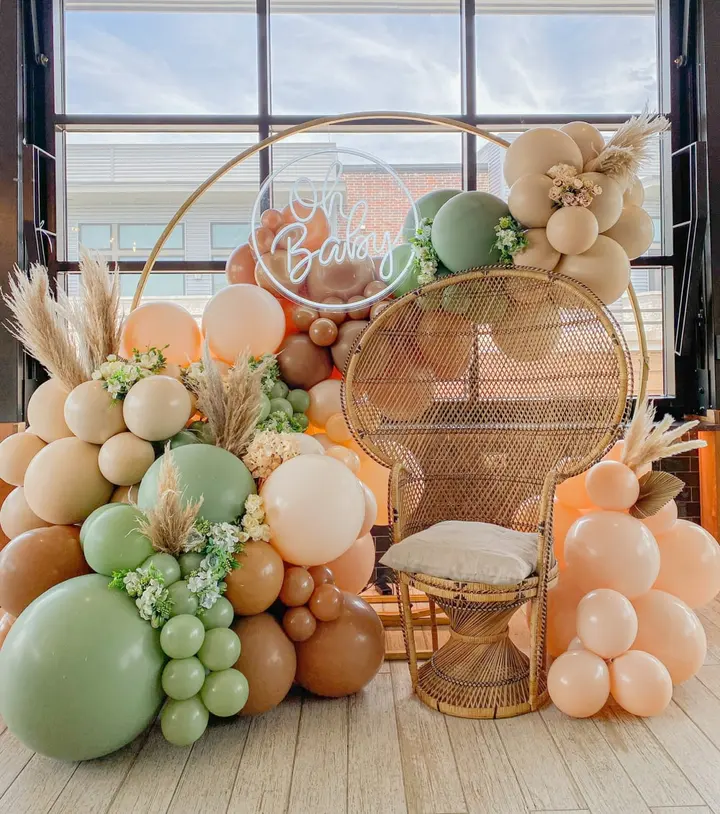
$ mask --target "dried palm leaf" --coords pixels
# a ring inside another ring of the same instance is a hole
[[[680,494],[684,487],[683,481],[670,473],[659,471],[653,471],[646,474],[639,479],[640,491],[638,499],[629,511],[632,516],[641,519],[655,515],[668,503]]]

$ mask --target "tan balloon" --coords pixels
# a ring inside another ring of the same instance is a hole
[[[552,187],[552,181],[546,174],[532,173],[520,177],[511,187],[508,198],[508,206],[513,217],[524,226],[532,228],[545,226],[553,213],[553,205],[548,193]]]
[[[506,153],[504,165],[504,175],[507,185],[512,186],[521,176],[533,173],[546,173],[553,166],[560,163],[572,166],[581,172],[583,165],[582,152],[570,136],[560,130],[546,127],[538,127],[526,131],[513,141]]]
[[[654,224],[648,213],[638,205],[626,204],[619,219],[610,229],[605,232],[606,236],[616,241],[624,249],[630,260],[637,258],[646,252],[652,244],[654,237]]]
[[[130,486],[139,482],[155,460],[155,453],[151,444],[130,432],[122,432],[107,440],[100,449],[98,463],[103,476],[112,483],[121,486]]]
[[[8,437],[0,443],[0,479],[11,485],[22,486],[27,468],[32,459],[46,446],[45,442],[37,436],[28,432],[19,432]]]
[[[633,178],[626,189],[624,193],[623,199],[626,206],[630,204],[637,206],[642,206],[645,199],[645,190],[641,180],[637,176],[633,176]]]
[[[0,527],[5,535],[11,540],[27,531],[38,528],[47,527],[51,525],[40,518],[30,509],[25,498],[23,487],[17,487],[5,499],[0,508]]]
[[[329,379],[319,383],[309,390],[310,404],[306,414],[311,424],[323,430],[328,420],[332,415],[342,412],[341,393],[341,381],[333,379]]]
[[[64,416],[64,404],[70,392],[57,380],[51,378],[35,390],[28,403],[27,412],[27,419],[32,428],[33,433],[47,443],[63,438],[71,436],[72,432],[66,423]]]
[[[597,218],[585,207],[568,206],[559,208],[552,216],[548,222],[547,229],[547,240],[554,249],[562,254],[571,255],[581,254],[591,248],[599,233]]]
[[[602,193],[594,197],[588,209],[594,214],[598,222],[599,232],[603,233],[616,223],[621,214],[623,206],[623,191],[618,183],[606,175],[596,172],[581,173],[581,179],[589,179],[592,183],[601,187]]]
[[[118,486],[112,493],[110,501],[112,503],[120,503],[137,504],[139,483],[137,483],[130,486]]]
[[[99,447],[73,437],[58,440],[45,447],[31,462],[26,473],[24,489],[27,502],[31,510],[46,522],[59,525],[70,525],[83,522],[95,509],[108,502],[112,492],[112,484],[103,477],[98,465]]]
[[[288,259],[287,250],[277,249],[273,252],[267,252],[260,257],[255,268],[255,279],[258,285],[267,290],[272,294],[279,297],[284,295],[272,281],[275,280],[289,290],[295,293],[299,292],[302,283],[291,282],[288,267]],[[267,270],[269,270],[272,280],[268,274]]]
[[[111,437],[127,429],[123,417],[123,406],[121,402],[113,399],[99,379],[82,383],[71,391],[67,398],[64,408],[65,421],[75,436],[89,443],[101,445]]]
[[[576,121],[566,124],[560,128],[563,132],[567,133],[579,147],[583,158],[583,165],[589,161],[597,157],[604,148],[605,144],[604,138],[599,130],[589,123],[581,121]]]
[[[548,240],[545,228],[528,229],[525,235],[528,241],[528,246],[515,254],[513,260],[515,266],[524,266],[551,271],[556,267],[560,259],[560,252],[555,249]],[[523,285],[511,285],[507,288],[517,288],[518,292],[522,292]],[[542,296],[538,296],[535,300],[545,298]],[[505,283],[511,283],[510,278]],[[540,295],[544,293],[538,289]]]
[[[123,414],[128,429],[140,438],[149,441],[166,440],[182,430],[192,414],[192,405],[190,394],[180,382],[170,377],[157,375],[140,380],[130,389],[123,403]]]
[[[582,254],[563,256],[555,270],[574,279],[588,287],[594,294],[608,306],[621,297],[630,282],[630,264],[627,255],[618,243],[605,235],[599,235],[591,248]]]

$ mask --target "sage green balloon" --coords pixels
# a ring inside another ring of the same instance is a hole
[[[142,562],[142,567],[147,569],[152,565],[162,574],[166,588],[179,580],[181,575],[179,563],[176,558],[167,553],[156,553]]]
[[[277,398],[284,399],[288,396],[289,389],[288,385],[282,381],[277,381],[273,386],[270,392],[270,396],[271,400]]]
[[[271,413],[278,412],[282,412],[286,414],[288,418],[292,417],[294,411],[291,403],[286,398],[272,398],[270,402],[271,406]]]
[[[208,422],[196,421],[191,424],[189,428],[196,436],[201,444],[214,445],[216,440],[213,432]]]
[[[293,417],[303,433],[308,427],[309,425],[309,420],[305,414],[300,412],[296,412]]]
[[[206,730],[209,718],[208,711],[199,696],[195,696],[186,700],[170,700],[166,705],[160,717],[161,729],[166,740],[175,746],[188,746],[198,740]]]
[[[144,516],[142,512],[128,504],[116,504],[118,508],[98,515],[88,528],[85,534],[84,550],[85,558],[92,569],[98,573],[109,576],[115,571],[138,568],[153,552],[152,545],[148,537],[140,532],[138,525]]]
[[[199,513],[200,517],[214,523],[235,521],[244,511],[245,499],[256,492],[256,485],[248,469],[237,457],[222,448],[203,444],[182,446],[172,451],[173,459],[178,471],[178,479],[183,503],[196,502],[203,498]],[[153,463],[143,478],[139,487],[138,502],[140,508],[146,510],[154,507],[158,499],[158,480],[163,457]]]
[[[187,614],[171,617],[162,628],[160,636],[160,642],[163,652],[172,659],[184,659],[196,655],[202,646],[205,636],[205,629],[202,623],[197,617]]]
[[[134,601],[121,591],[108,588],[108,577],[92,574],[64,581],[45,592],[26,608],[11,629],[0,653],[0,714],[10,730],[27,748],[49,757],[66,761],[79,761],[97,758],[115,751],[135,739],[155,718],[164,699],[160,677],[166,660],[160,646],[160,634],[139,616]]]
[[[106,512],[113,509],[121,507],[127,504],[117,503],[109,503],[98,508],[92,512],[82,524],[79,537],[81,546],[84,547],[85,538],[91,525],[101,516]]]
[[[271,410],[271,400],[267,395],[263,394],[261,396],[261,408],[259,417],[258,422],[264,421],[270,414]]]
[[[310,398],[309,394],[306,390],[298,389],[293,389],[288,394],[287,399],[293,408],[294,412],[299,413],[306,413],[310,405]]]
[[[237,714],[241,711],[248,699],[249,687],[246,677],[240,672],[234,669],[227,669],[210,673],[205,680],[201,693],[202,700],[206,708],[213,714],[220,717],[229,717]]]
[[[173,700],[186,700],[198,694],[201,690],[206,677],[205,669],[199,660],[193,656],[185,659],[173,659],[168,662],[162,673],[162,687],[165,693]]]
[[[496,239],[494,228],[498,222],[499,218],[509,214],[507,204],[495,196],[483,191],[467,191],[459,194],[451,198],[441,207],[436,216],[432,227],[432,243],[441,261],[450,271],[455,273],[500,262],[500,254],[493,246]]]
[[[171,449],[173,449],[190,444],[202,443],[196,434],[189,430],[182,430],[174,436],[169,441]]]
[[[207,630],[201,647],[197,654],[199,659],[206,668],[212,671],[219,671],[228,669],[234,665],[240,656],[241,646],[239,637],[232,629],[222,627]]]
[[[181,555],[178,560],[180,567],[181,575],[183,579],[187,578],[192,572],[198,569],[203,558],[203,555],[198,552],[188,552],[188,553]]]
[[[216,628],[229,628],[232,624],[234,620],[234,609],[230,601],[223,597],[219,597],[211,608],[202,611],[199,617],[207,631]]]
[[[461,193],[461,190],[445,189],[434,190],[422,196],[415,202],[415,206],[418,213],[418,224],[425,218],[430,218],[434,219],[441,207],[450,199]],[[408,213],[405,220],[403,228],[403,233],[407,241],[415,235],[416,227],[416,223],[412,208]]]
[[[170,585],[168,589],[170,599],[172,603],[171,617],[184,614],[193,615],[197,613],[199,603],[197,598],[194,594],[190,592],[187,581],[183,580],[179,580]]]

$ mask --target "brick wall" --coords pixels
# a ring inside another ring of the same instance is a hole
[[[688,452],[659,461],[654,464],[653,468],[671,473],[675,475],[685,482],[685,487],[676,500],[678,507],[678,516],[700,524],[700,495],[699,472],[699,459],[698,450],[693,450]],[[682,440],[697,439],[697,433],[692,431]]]

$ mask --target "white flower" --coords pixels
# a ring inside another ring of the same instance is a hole
[[[270,527],[266,524],[262,524],[259,529],[257,535],[254,539],[265,542],[270,542],[271,536]]]
[[[576,189],[581,189],[583,188],[584,184],[583,180],[579,178],[575,178],[572,182],[572,186]]]
[[[245,509],[248,514],[255,514],[261,511],[264,515],[264,504],[263,499],[260,495],[252,494],[245,500]]]
[[[249,533],[251,537],[256,533],[260,526],[260,524],[257,519],[251,516],[246,515],[243,519],[242,523],[243,527],[247,533]]]
[[[250,538],[249,534],[245,532],[238,532],[238,536],[237,534],[239,544],[240,543],[247,543]]]
[[[200,598],[199,603],[203,609],[211,609],[220,597],[221,593],[218,586],[216,585],[205,590]]]
[[[131,571],[124,577],[123,582],[126,591],[131,597],[137,594],[141,587],[141,579],[139,575],[136,571]]]

